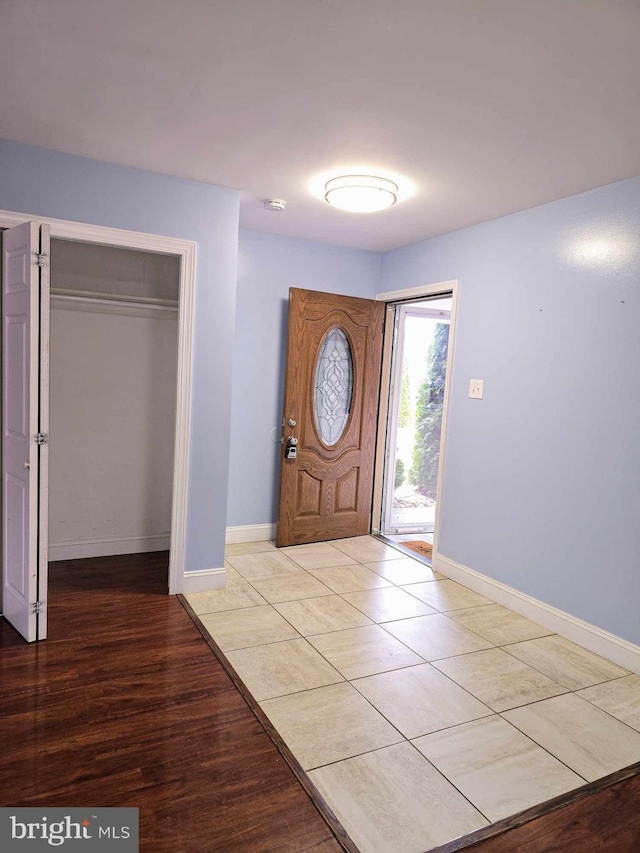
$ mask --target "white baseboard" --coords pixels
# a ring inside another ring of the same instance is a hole
[[[105,556],[109,556],[170,550],[170,533],[165,533],[143,536],[71,540],[64,540],[56,542],[50,542],[48,554],[49,561],[78,559]]]
[[[567,613],[458,563],[440,554],[434,554],[433,568],[440,573],[534,621],[546,628],[615,663],[633,672],[640,674],[640,647],[613,634]]]
[[[276,523],[262,524],[228,527],[226,529],[226,544],[234,544],[274,539],[276,532]]]
[[[201,570],[190,572],[185,572],[183,578],[182,593],[192,593],[224,588],[226,585],[226,570],[224,567]]]

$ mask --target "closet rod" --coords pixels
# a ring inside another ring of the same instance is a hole
[[[51,295],[61,300],[94,303],[109,303],[132,307],[143,307],[157,310],[178,311],[178,301],[158,299],[147,297],[132,297],[84,291],[76,291],[59,288],[51,288]]]

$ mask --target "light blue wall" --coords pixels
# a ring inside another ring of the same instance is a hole
[[[232,356],[234,327],[239,193],[214,186],[7,142],[0,142],[0,207],[9,210],[193,240],[197,243],[197,262],[194,351],[186,563],[187,571],[223,566],[227,490]]]
[[[241,232],[237,289],[237,330],[235,336],[238,194],[230,190],[6,142],[0,142],[0,208],[189,239],[198,243],[187,558],[187,571],[223,565],[224,526],[270,522],[275,520],[279,449],[270,432],[280,424],[288,288],[292,286],[371,297],[378,292],[457,278],[461,281],[442,506],[440,549],[445,556],[640,644],[640,523],[640,177],[382,255],[248,231]],[[485,400],[468,400],[468,380],[485,379]],[[231,474],[227,520],[227,479],[229,462]]]
[[[442,503],[440,550],[447,557],[639,644],[640,637],[640,178],[636,178],[385,254],[382,264],[382,291],[458,278],[460,286]],[[467,399],[469,378],[485,379],[484,400]]]
[[[237,313],[233,376],[232,435],[230,462],[228,525],[233,526],[274,522],[276,518],[281,446],[275,443],[281,434],[282,404],[289,287],[295,287],[371,298],[379,291],[380,255],[248,230],[240,230],[237,299]]]

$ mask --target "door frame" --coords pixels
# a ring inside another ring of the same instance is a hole
[[[188,478],[192,376],[196,242],[157,235],[9,211],[0,210],[0,228],[8,228],[30,220],[40,224],[49,224],[51,238],[55,238],[175,256],[179,258],[177,385],[174,454],[170,557],[168,579],[168,593],[175,594],[182,592],[184,579],[186,528],[188,501]]]
[[[454,358],[455,334],[459,296],[459,279],[441,282],[377,294],[376,299],[386,303],[386,319],[380,392],[372,514],[372,532],[379,534],[383,507],[383,498],[384,476],[389,401],[391,389],[391,358],[394,340],[393,306],[398,303],[415,301],[419,299],[451,294],[451,311],[448,350],[448,355],[443,407],[442,426],[436,495],[436,505],[433,540],[433,561],[437,557],[441,511],[442,486],[448,428],[449,399]]]
[[[421,317],[430,319],[436,322],[441,321],[442,312],[436,309],[430,309],[412,301],[394,305],[398,310],[396,316],[396,327],[394,338],[390,379],[390,407],[387,425],[387,438],[385,450],[384,469],[384,478],[382,494],[381,531],[385,526],[382,522],[391,522],[394,490],[392,483],[395,477],[395,466],[390,464],[392,449],[396,445],[400,399],[400,392],[403,372],[400,354],[404,352],[406,321],[408,317]],[[393,535],[399,535],[404,531],[397,529]],[[447,324],[450,324],[450,312],[448,312]],[[423,532],[435,532],[431,530]]]

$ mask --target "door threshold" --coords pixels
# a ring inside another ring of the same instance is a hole
[[[432,566],[432,557],[427,557],[427,556],[407,547],[395,538],[391,538],[391,536],[380,533],[376,534],[370,534],[386,544],[395,548],[407,556],[411,557],[430,567]],[[392,534],[393,537],[402,536],[402,534]],[[431,534],[423,534],[426,536],[433,535]]]

